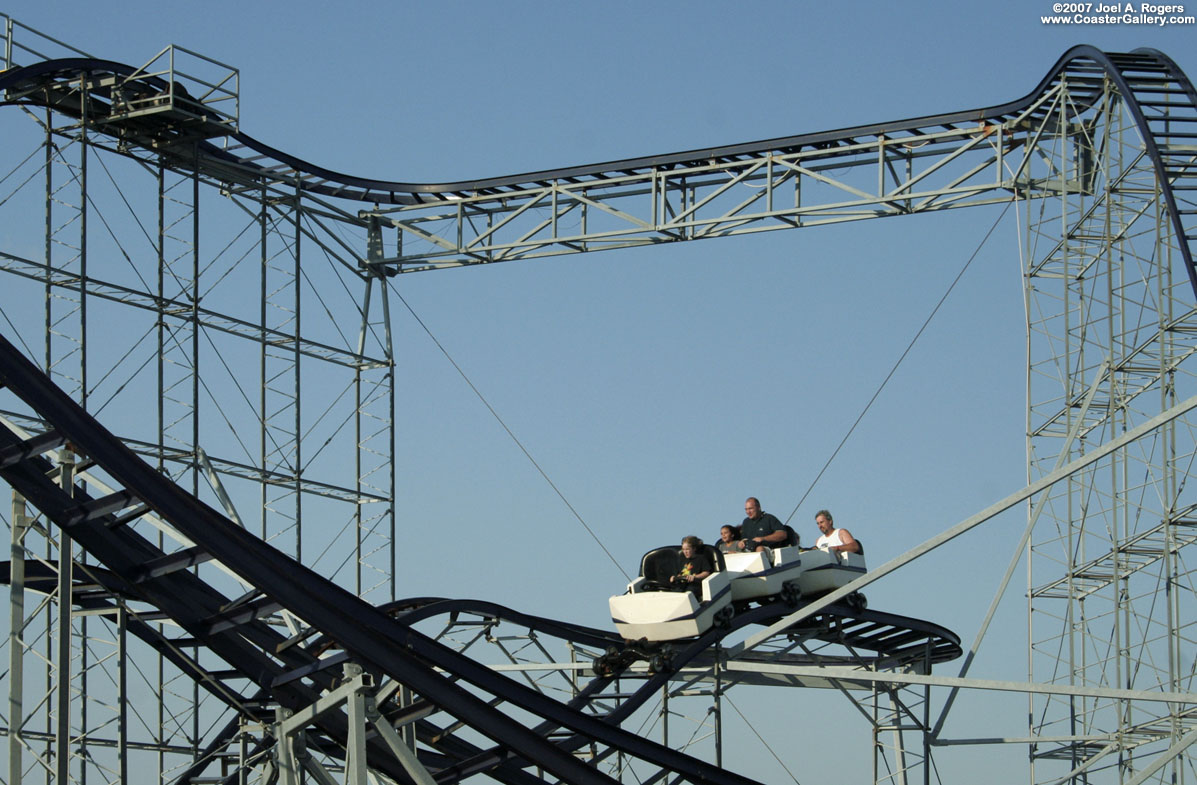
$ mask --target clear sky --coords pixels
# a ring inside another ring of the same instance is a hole
[[[871,411],[812,491],[815,477],[999,213],[974,210],[399,277],[405,298],[629,573],[645,550],[692,533],[714,540],[720,524],[740,521],[745,495],[759,496],[765,510],[792,521],[809,542],[815,510],[826,506],[867,545],[877,565],[1024,486],[1025,358],[1018,229],[1009,213]],[[39,2],[10,2],[4,11],[24,23],[104,58],[140,64],[171,42],[241,69],[241,129],[269,145],[342,172],[407,181],[447,181],[718,145],[992,105],[1028,94],[1067,48],[1085,42],[1114,52],[1154,46],[1197,77],[1197,27],[1044,26],[1052,0],[995,3],[895,2],[336,2]],[[407,313],[397,307],[400,595],[484,596],[529,612],[607,627],[607,595],[623,591],[622,577]],[[838,696],[744,689],[731,697],[803,783],[869,779],[869,726]],[[970,640],[1022,525],[1016,512],[949,551],[919,563],[870,591],[870,607],[936,620]],[[1025,679],[1021,586],[1002,615],[1004,643],[986,652],[974,676]],[[1026,748],[1012,747],[962,758],[945,753],[942,770],[980,782],[1021,775]],[[1022,734],[1025,703],[996,701],[966,710],[950,736]],[[764,782],[790,782],[752,733],[729,716],[734,765]],[[841,743],[857,754],[831,765],[827,751]],[[994,779],[975,773],[992,756]],[[968,711],[994,713],[974,723]]]

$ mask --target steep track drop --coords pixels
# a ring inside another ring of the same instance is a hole
[[[491,604],[468,601],[431,602],[393,616],[366,603],[246,532],[145,464],[109,432],[93,420],[4,339],[0,338],[0,380],[53,427],[24,441],[0,428],[0,475],[106,568],[85,568],[87,589],[77,591],[76,602],[94,609],[119,598],[135,608],[149,606],[133,617],[163,614],[183,628],[185,637],[166,639],[153,625],[137,622],[133,632],[173,659],[232,709],[257,718],[270,702],[297,710],[309,705],[338,681],[340,658],[321,659],[316,652],[295,644],[262,619],[282,607],[311,625],[351,660],[412,688],[417,695],[493,740],[499,747],[490,753],[455,741],[428,765],[449,775],[486,771],[509,783],[529,781],[520,766],[533,765],[577,783],[613,781],[571,754],[576,747],[595,741],[695,782],[748,783],[752,781],[618,728],[617,723],[645,702],[671,675],[661,672],[646,680],[636,695],[602,718],[580,708],[607,683],[597,678],[568,706],[494,671],[412,629],[414,622],[442,613],[482,613],[523,624],[561,638],[596,646],[619,644],[614,634],[517,613]],[[837,634],[844,640],[895,657],[915,641],[933,646],[937,661],[959,655],[956,637],[934,625],[868,611],[858,614],[840,608],[846,621]],[[42,454],[67,444],[121,486],[100,499],[62,488],[53,480],[53,466]],[[212,558],[255,587],[249,595],[231,599],[200,579],[189,567]],[[134,521],[153,513],[196,544],[167,554],[135,530]],[[712,633],[678,647],[673,669],[690,664],[717,642],[722,633]],[[530,730],[474,693],[486,692],[508,706],[544,718],[540,727]],[[778,602],[741,615],[735,626],[772,620],[791,609]],[[180,652],[197,644],[227,663],[227,669],[206,668]],[[320,718],[322,731],[343,744],[346,717],[331,713]],[[546,740],[547,733],[562,727],[573,734],[559,743]],[[403,782],[407,775],[379,757],[382,770]],[[31,574],[32,588],[49,576]],[[518,749],[519,766],[510,759]]]

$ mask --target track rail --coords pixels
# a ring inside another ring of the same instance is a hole
[[[313,689],[330,689],[340,662],[361,657],[350,650],[329,657],[329,649],[340,647],[338,630],[330,630],[304,650],[293,649],[294,672],[267,678],[256,677],[253,660],[240,657],[231,672],[215,672],[181,653],[183,640],[170,640],[146,620],[156,613],[133,610],[128,617],[128,630],[169,659],[230,708],[249,718],[268,719],[273,702],[300,709],[313,693],[295,688],[302,680],[295,673],[310,673]],[[872,611],[854,612],[846,606],[834,605],[817,618],[805,620],[795,635],[876,652],[889,668],[911,662],[941,662],[960,655],[959,641],[951,632],[928,622]],[[379,608],[398,626],[408,628],[424,622],[467,616],[482,619],[485,625],[516,624],[541,634],[600,650],[624,643],[612,632],[526,614],[485,601],[426,598],[395,602]],[[770,623],[794,609],[780,601],[741,612],[728,630],[713,630],[700,638],[670,645],[669,669],[643,675],[644,682],[614,710],[598,715],[609,726],[629,717],[683,669],[708,665],[712,648],[722,638],[750,625]],[[126,607],[148,602],[155,609],[160,604],[154,587],[139,591],[149,575],[164,576],[165,557],[160,556],[129,571],[132,581],[111,569],[80,565],[72,592],[71,603],[92,612],[117,612],[117,600]],[[442,756],[427,762],[437,770],[437,781],[450,782],[484,771],[506,782],[540,782],[510,763],[502,747],[483,751],[454,740],[440,742],[441,730],[424,722],[417,725],[422,739],[440,749]],[[210,609],[203,601],[186,614],[172,608],[172,618],[228,660],[228,648],[213,631],[223,623],[225,633],[259,639],[280,652],[277,636],[262,628],[258,619],[279,604],[262,598],[241,600],[242,613],[226,607],[218,624],[207,623],[207,633],[198,631],[195,619]],[[27,589],[49,593],[57,586],[57,574],[42,564],[27,565],[22,581]],[[564,709],[570,712],[593,712],[593,700],[601,697],[611,678],[595,678]],[[189,597],[198,589],[203,597],[212,597],[193,574],[183,569],[167,591]],[[345,729],[343,717],[325,717],[321,729],[335,741],[343,742]],[[574,751],[594,740],[592,736],[574,733],[554,743],[563,750]],[[532,731],[545,737],[564,725],[560,715],[543,722]],[[210,743],[210,749],[219,749],[238,728],[232,721]],[[80,499],[81,505],[94,513],[104,502]],[[197,552],[194,547],[174,563],[193,562]],[[414,716],[428,711],[422,702],[405,711]],[[388,719],[402,723],[406,712],[392,709]],[[8,563],[0,564],[0,583],[9,581]],[[877,664],[865,657],[856,657],[857,665],[868,668]],[[380,767],[394,778],[404,779],[399,769]],[[253,695],[239,693],[234,681],[253,691]],[[386,761],[385,750],[378,749],[375,758]],[[42,498],[30,484],[21,485],[27,490]],[[131,537],[111,537],[128,545]],[[68,530],[75,534],[85,533],[76,525]],[[40,444],[54,444],[57,440],[41,439]],[[76,538],[85,545],[91,537]],[[237,625],[228,621],[241,616]]]
[[[527,782],[527,774],[509,760],[513,750],[528,764],[573,783],[611,783],[615,781],[540,734],[507,716],[476,694],[475,689],[542,718],[547,722],[656,765],[690,782],[752,785],[753,781],[645,739],[562,704],[414,631],[245,531],[155,471],[82,410],[6,340],[0,338],[0,381],[55,428],[52,432],[21,441],[10,432],[0,431],[0,475],[107,569],[105,590],[116,596],[138,598],[176,621],[189,638],[170,642],[178,649],[199,644],[229,665],[227,672],[195,667],[191,673],[220,685],[229,702],[240,703],[259,690],[269,690],[282,706],[298,709],[309,705],[338,678],[325,661],[289,641],[262,620],[258,602],[290,610],[332,640],[364,668],[408,686],[423,699],[490,738],[500,749],[488,771],[506,782]],[[91,498],[79,488],[61,488],[50,478],[54,468],[41,454],[67,442],[115,481],[121,489],[101,498]],[[196,557],[216,559],[255,588],[250,596],[227,598],[188,569]],[[197,544],[184,554],[165,554],[129,524],[150,511]],[[345,740],[344,715],[332,714],[320,722],[331,738]],[[401,782],[410,778],[394,765],[387,773]],[[473,758],[475,751],[467,748],[458,753]]]
[[[722,637],[754,624],[768,624],[793,610],[778,602],[737,615],[730,632],[716,631],[675,645],[670,669],[647,675],[635,694],[601,717],[589,710],[610,679],[594,678],[571,702],[558,702],[418,632],[413,625],[449,614],[471,613],[522,624],[549,635],[596,648],[623,645],[613,633],[519,613],[493,604],[463,600],[424,601],[377,609],[257,539],[156,472],[68,397],[6,340],[0,337],[0,380],[51,428],[24,440],[0,428],[0,475],[101,564],[74,593],[74,601],[94,611],[119,604],[130,609],[131,629],[233,710],[263,719],[267,701],[293,709],[305,708],[338,682],[337,663],[348,658],[413,689],[421,703],[393,714],[397,721],[423,714],[430,705],[477,730],[495,746],[486,749],[446,734],[425,719],[416,720],[422,741],[437,754],[424,752],[424,762],[443,783],[482,773],[518,785],[543,781],[526,769],[533,765],[571,783],[612,783],[612,779],[572,754],[580,745],[594,740],[690,782],[752,785],[752,781],[622,730],[618,724],[685,667],[699,667]],[[1019,117],[1062,81],[1069,82],[1073,103],[1063,118],[1089,108],[1111,81],[1130,107],[1153,165],[1194,291],[1197,211],[1192,205],[1197,186],[1197,91],[1169,58],[1153,49],[1110,55],[1086,46],[1070,49],[1026,97],[991,107],[753,142],[505,176],[435,184],[406,183],[350,176],[317,167],[244,135],[198,104],[157,115],[121,117],[115,98],[120,89],[136,90],[145,98],[167,83],[139,77],[131,66],[87,57],[49,61],[0,73],[6,103],[41,106],[86,120],[91,128],[161,157],[172,165],[236,184],[287,183],[306,194],[372,204],[412,205],[505,199],[555,183],[590,184],[598,191],[630,177],[645,177],[714,162],[733,170],[768,155],[804,153],[812,161],[853,165],[865,140],[892,139]],[[792,633],[875,653],[877,660],[942,662],[960,655],[959,639],[930,622],[833,605]],[[114,480],[118,491],[92,498],[78,486],[60,488],[45,453],[68,444]],[[231,598],[188,569],[203,560],[217,560],[253,588],[248,594]],[[168,553],[138,531],[137,520],[152,512],[196,544]],[[286,637],[266,620],[277,609],[289,610],[325,638],[318,646]],[[319,719],[321,730],[340,744],[347,734],[347,717],[333,712]],[[399,782],[411,781],[407,773],[379,751],[374,765]],[[225,667],[213,670],[183,652],[196,645],[220,659]],[[535,728],[513,720],[495,705],[504,704],[540,718]],[[171,639],[148,621],[166,616],[183,631]],[[1028,122],[1046,122],[1047,109],[1035,110]],[[329,645],[343,650],[343,658],[322,656]],[[34,589],[47,577],[30,574]]]
[[[183,170],[196,170],[223,182],[257,186],[269,181],[316,196],[350,200],[371,206],[470,203],[472,207],[484,207],[542,198],[546,188],[586,186],[590,194],[646,182],[674,171],[716,166],[727,176],[758,165],[768,157],[801,154],[804,165],[854,166],[872,162],[877,142],[894,145],[941,130],[974,130],[979,126],[1012,123],[1025,134],[1057,114],[1066,122],[1091,108],[1111,81],[1127,103],[1155,169],[1191,282],[1197,295],[1197,206],[1197,160],[1193,149],[1197,134],[1197,92],[1188,78],[1167,55],[1151,48],[1127,53],[1108,53],[1083,44],[1066,51],[1031,91],[1019,99],[991,106],[756,141],[494,177],[435,183],[417,183],[356,176],[329,170],[272,147],[234,128],[224,117],[197,102],[181,103],[177,111],[128,118],[121,114],[116,96],[124,90],[144,95],[170,91],[168,82],[117,62],[87,58],[49,60],[0,73],[0,90],[5,91],[6,103],[34,104],[86,119],[92,130],[144,148]],[[1064,81],[1070,86],[1069,104],[1060,108],[1041,99]]]
[[[825,612],[801,624],[795,631],[822,642],[842,644],[858,651],[867,651],[892,664],[905,665],[925,660],[932,665],[956,659],[962,652],[959,639],[954,632],[932,622],[874,610],[854,610],[844,603],[834,603]],[[626,642],[615,633],[522,613],[491,602],[467,599],[424,598],[387,604],[381,608],[399,622],[411,626],[427,620],[462,614],[477,616],[492,624],[510,622],[553,637],[596,648],[623,646]],[[694,640],[684,640],[671,645],[684,654],[674,658],[673,673],[716,644],[753,625],[768,625],[794,611],[796,607],[776,598],[736,614],[726,629],[714,628]],[[861,665],[874,664],[861,658]]]
[[[87,414],[8,342],[0,337],[0,381],[54,427],[26,440],[0,429],[0,475],[104,566],[84,568],[72,600],[92,610],[120,601],[130,609],[134,633],[163,653],[237,712],[261,719],[265,699],[298,711],[336,684],[339,660],[290,642],[263,618],[282,607],[311,624],[349,658],[412,688],[421,698],[486,735],[498,746],[484,751],[457,740],[440,744],[441,756],[428,762],[445,782],[482,771],[512,784],[538,781],[521,768],[533,764],[573,783],[612,782],[610,778],[577,759],[571,751],[593,740],[672,772],[686,781],[750,785],[750,780],[617,728],[617,723],[645,702],[672,674],[659,672],[646,680],[634,697],[603,718],[581,710],[608,680],[596,679],[568,706],[496,672],[412,629],[416,622],[447,613],[482,613],[596,647],[619,641],[612,633],[522,614],[488,603],[454,600],[421,603],[384,610],[369,605],[243,530],[159,474]],[[53,479],[54,467],[43,454],[67,444],[119,484],[120,489],[95,499],[79,487],[61,488]],[[230,598],[203,581],[189,567],[214,558],[255,588],[240,598]],[[152,512],[196,544],[167,554],[135,529],[138,517]],[[896,618],[865,611],[852,621],[856,643],[867,646],[869,632],[893,627]],[[716,631],[681,646],[673,661],[674,670],[692,663],[725,633]],[[544,719],[538,728],[525,728],[475,694],[475,689]],[[736,627],[776,619],[785,609],[770,604],[740,616]],[[342,744],[347,734],[344,714],[322,716],[321,730]],[[182,653],[195,644],[219,657],[229,667],[215,670]],[[183,629],[180,638],[168,639],[146,621],[167,615]],[[958,641],[946,631],[936,633],[943,656],[959,653]],[[379,768],[398,781],[408,781],[406,773],[379,754]],[[564,741],[550,742],[545,736],[562,727],[571,733]],[[48,585],[48,575],[30,574],[31,588]],[[896,653],[881,637],[875,640],[877,650]],[[936,627],[916,622],[918,638]]]

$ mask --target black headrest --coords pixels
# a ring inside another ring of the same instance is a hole
[[[642,558],[640,575],[648,580],[657,581],[666,581],[681,571],[683,559],[680,546],[662,546],[645,553]],[[715,567],[716,571],[726,571],[723,555],[715,546],[704,544],[701,550]]]
[[[646,553],[642,558],[640,573],[642,577],[652,581],[666,581],[681,570],[681,559],[680,550],[675,546],[662,546]]]

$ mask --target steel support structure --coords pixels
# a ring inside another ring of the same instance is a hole
[[[1181,258],[1185,236],[1178,236],[1164,191],[1171,189],[1181,210],[1192,214],[1195,113],[1190,102],[1151,61],[1122,57],[1120,82],[1095,69],[1064,85],[1038,144],[1039,160],[1022,185],[1045,193],[1043,199],[1025,203],[1028,336],[1028,469],[1031,480],[1048,473],[1060,460],[1071,461],[1194,393],[1197,321],[1192,285]],[[1194,488],[1194,418],[1186,415],[1048,490],[1028,549],[1028,680],[1039,683],[1177,692],[1191,691],[1194,672],[1192,641],[1197,610],[1193,571],[1197,525]],[[1045,739],[1031,744],[1032,782],[1139,782],[1148,763],[1177,745],[1193,728],[1192,707],[1063,694],[1029,697],[1030,736]],[[1148,782],[1193,782],[1193,757],[1184,744]]]
[[[691,694],[708,706],[686,737],[722,759],[721,696],[739,682],[839,689],[872,724],[876,782],[932,782],[932,749],[960,745],[933,716],[931,688],[1025,692],[1032,723],[1025,738],[1002,740],[1031,748],[1033,781],[1190,781],[1193,582],[1187,563],[1197,521],[1188,481],[1196,453],[1191,414],[1193,356],[1197,93],[1159,53],[1107,55],[1082,47],[1069,52],[1029,96],[1001,106],[746,144],[484,180],[424,186],[339,176],[262,145],[238,130],[236,70],[173,46],[138,67],[103,62],[0,17],[5,26],[3,133],[12,164],[0,170],[0,218],[14,233],[0,252],[5,291],[0,330],[93,416],[121,426],[123,440],[184,490],[299,562],[374,603],[394,598],[394,386],[387,281],[412,272],[1018,202],[1024,224],[1028,324],[1028,494],[1035,497],[1028,537],[1028,682],[1003,684],[930,676],[931,657],[858,654],[861,644],[898,633],[849,625],[834,593],[784,617],[761,615],[767,630],[703,658],[692,651],[674,674],[631,671],[590,693],[581,674],[606,643],[597,631],[560,630],[566,652],[549,651],[536,623],[525,633],[499,635],[494,619],[455,614],[440,637],[471,658],[484,641],[503,658],[477,661],[521,676],[535,696],[496,681],[488,705],[446,689],[442,698],[489,723],[487,738],[463,715],[437,727],[423,721],[439,712],[406,683],[376,684],[348,671],[343,690],[301,673],[302,689],[328,688],[305,719],[296,705],[270,719],[227,685],[241,682],[199,638],[179,634],[162,612],[122,597],[89,595],[96,569],[47,518],[16,498],[12,511],[6,782],[117,782],[133,767],[154,767],[163,782],[220,758],[228,771],[291,774],[301,762],[318,781],[343,763],[352,782],[360,780],[371,695],[397,695],[398,729],[374,729],[401,742],[386,770],[419,779],[404,750],[456,769],[460,778],[497,769],[517,783],[549,777],[502,760],[512,753],[487,739],[518,739],[550,766],[599,781],[658,781],[657,761],[701,779],[703,767],[625,735],[635,710],[674,720],[677,701]],[[233,548],[213,572],[232,609],[260,607],[287,658],[320,633],[306,627],[290,586],[268,575],[276,598],[232,577]],[[46,423],[18,407],[0,412],[8,431],[61,454],[52,470],[99,501],[121,495]],[[187,522],[162,523],[116,501],[108,527],[157,527],[161,555],[136,569],[140,581],[214,557],[182,533]],[[352,718],[340,748],[304,746],[320,711]],[[421,667],[380,645],[375,660],[441,691]],[[513,707],[509,728],[488,712],[514,695],[542,713]],[[402,629],[351,631],[365,645],[405,638]],[[204,630],[209,644],[237,648],[221,636],[238,623],[223,617]],[[982,521],[977,520],[892,563],[892,570]],[[572,722],[612,741],[606,748],[564,728]],[[342,620],[330,600],[316,608],[328,626]],[[594,716],[556,714],[541,695]],[[657,710],[644,705],[645,690],[664,696]],[[271,727],[288,741],[271,752]],[[620,732],[588,722],[602,716]]]
[[[293,178],[260,172],[235,182],[214,176],[198,159],[200,144],[237,127],[237,71],[186,50],[169,46],[120,83],[82,72],[67,78],[51,107],[6,108],[3,134],[7,150],[25,147],[0,173],[0,216],[7,236],[0,263],[6,293],[0,328],[91,413],[125,421],[127,441],[159,471],[279,548],[378,603],[395,598],[394,553],[393,373],[386,283],[342,244],[343,226],[364,233],[364,223],[299,191]],[[7,522],[12,532],[5,717],[6,782],[124,783],[131,768],[167,783],[196,758],[225,714],[178,663],[126,636],[127,607],[86,608],[88,557],[18,499]],[[82,57],[86,54],[2,16],[5,69],[52,57]],[[32,585],[23,578],[26,564],[57,569],[60,580]],[[0,416],[15,431],[43,428],[24,411],[5,411]],[[87,456],[79,456],[80,481],[102,494],[103,476],[87,477]],[[211,659],[201,648],[182,643],[178,655],[201,664]],[[282,613],[276,623],[298,634],[302,625]],[[109,119],[97,122],[91,101],[102,102]],[[170,620],[147,620],[165,631]]]
[[[970,127],[959,125],[838,134],[835,142],[788,149],[724,150],[678,156],[672,167],[625,165],[601,178],[577,170],[495,184],[492,191],[440,193],[440,201],[397,206],[372,213],[394,231],[384,263],[401,272],[712,237],[969,206],[1013,199],[1023,202],[1028,358],[1028,482],[1033,482],[1191,396],[1195,323],[1192,253],[1197,231],[1197,117],[1192,86],[1168,61],[1148,52],[1075,59],[1018,108]],[[1197,541],[1194,499],[1187,491],[1195,454],[1191,418],[1185,415],[1120,449],[1036,498],[1028,554],[1028,664],[1031,683],[1187,693],[1192,675],[1193,584],[1187,547]],[[1029,733],[1033,781],[1095,780],[1111,769],[1115,781],[1192,779],[1187,751],[1191,709],[1177,703],[1116,700],[1103,696],[1031,692]],[[944,740],[924,719],[893,727],[922,733],[914,763],[908,748],[880,779],[931,778],[929,752]]]

